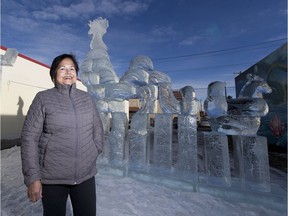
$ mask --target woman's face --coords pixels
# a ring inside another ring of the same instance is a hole
[[[62,84],[66,84],[71,85],[76,82],[77,78],[77,75],[74,63],[73,62],[70,58],[64,58],[60,63],[56,72],[56,82]]]

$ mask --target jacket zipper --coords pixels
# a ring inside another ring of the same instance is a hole
[[[77,172],[78,168],[77,166],[78,150],[78,137],[77,135],[78,131],[78,127],[77,114],[74,102],[71,97],[71,93],[70,91],[69,97],[72,103],[74,114],[76,124],[75,133],[75,139],[73,140],[76,140],[75,147],[75,169],[74,184],[77,184]]]

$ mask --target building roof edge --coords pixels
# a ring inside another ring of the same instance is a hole
[[[50,66],[49,66],[34,59],[20,53],[19,52],[18,56],[23,58],[27,60],[40,65],[49,69],[50,69]],[[4,46],[0,45],[0,49],[5,50],[3,51],[7,51],[8,48]]]

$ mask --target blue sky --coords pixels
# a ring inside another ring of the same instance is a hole
[[[21,53],[46,64],[50,65],[54,57],[63,53],[74,53],[81,64],[89,50],[88,22],[99,17],[107,18],[109,22],[109,27],[103,39],[108,48],[110,59],[117,74],[120,78],[127,69],[131,60],[138,55],[148,55],[154,63],[154,68],[171,76],[173,88],[180,88],[189,85],[194,87],[198,98],[205,98],[207,85],[214,80],[226,81],[228,93],[234,96],[234,78],[240,71],[244,71],[282,45],[287,41],[287,0],[281,0],[145,0],[40,0],[1,0],[1,45],[10,48],[15,48]]]

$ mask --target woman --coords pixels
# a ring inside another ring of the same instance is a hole
[[[27,187],[28,196],[31,202],[35,202],[42,198],[43,209],[44,215],[66,215],[66,203],[69,194],[71,200],[74,216],[79,215],[92,216],[96,215],[96,192],[95,187],[96,161],[98,154],[102,152],[103,138],[103,129],[100,117],[92,97],[86,92],[76,89],[76,83],[79,67],[74,55],[64,54],[55,58],[52,63],[50,71],[50,76],[56,87],[38,93],[35,97],[30,107],[23,126],[21,150],[22,168],[24,178],[24,182]]]

